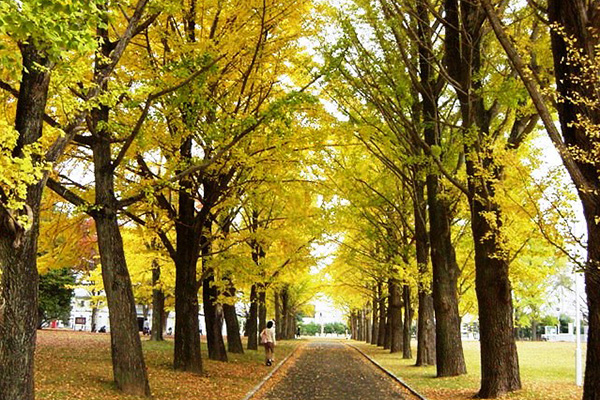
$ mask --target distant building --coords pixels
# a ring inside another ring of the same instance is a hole
[[[100,301],[99,307],[94,307],[94,300],[105,293],[100,293],[94,294],[84,288],[76,288],[71,302],[72,308],[68,326],[58,322],[55,327],[63,327],[81,331],[96,332],[104,327],[106,332],[110,332],[110,324],[108,308],[104,301]],[[137,316],[138,320],[138,326],[140,333],[145,328],[152,329],[152,308],[141,305],[136,305]],[[175,312],[169,312],[167,318],[165,332],[175,332]],[[206,327],[202,307],[200,303],[199,322],[199,327],[203,335],[206,334]],[[223,323],[223,331],[226,335],[226,327]],[[244,325],[240,323],[240,328]]]

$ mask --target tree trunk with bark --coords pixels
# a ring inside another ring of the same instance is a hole
[[[226,362],[228,360],[224,340],[222,333],[223,323],[223,310],[221,305],[218,301],[219,292],[216,282],[215,271],[210,262],[212,248],[211,237],[210,238],[212,222],[207,218],[203,230],[203,234],[200,239],[200,247],[202,255],[202,266],[203,278],[202,283],[203,289],[202,293],[203,299],[203,307],[205,319],[206,330],[209,359]]]
[[[371,333],[371,339],[370,344],[376,345],[378,343],[379,327],[379,302],[377,296],[377,290],[375,287],[373,294],[372,304],[373,304],[372,316]]]
[[[457,284],[460,271],[456,260],[455,251],[451,240],[450,215],[450,208],[446,201],[438,198],[439,181],[437,175],[429,175],[427,178],[430,230],[436,234],[431,235],[431,255],[433,270],[433,301],[435,314],[436,355],[437,377],[462,375],[466,373],[466,366],[463,352],[460,327],[460,319],[458,308]]]
[[[557,89],[560,95],[560,100],[557,105],[564,144],[585,153],[587,157],[574,157],[574,162],[567,168],[577,188],[582,203],[588,231],[588,254],[584,272],[589,316],[589,326],[583,400],[600,400],[600,224],[600,178],[598,170],[597,150],[600,140],[589,127],[596,127],[600,125],[600,112],[597,107],[599,87],[596,74],[596,69],[600,40],[596,31],[600,23],[599,2],[578,0],[548,0],[548,14],[550,21],[564,29],[564,34],[555,29],[551,30],[552,48]],[[593,68],[581,64],[586,62],[593,63]],[[574,39],[567,44],[564,35]],[[574,57],[574,52],[580,56]]]
[[[92,147],[95,182],[95,204],[97,209],[92,213],[96,226],[102,274],[109,312],[113,373],[116,386],[127,394],[150,396],[150,391],[146,367],[144,361],[138,327],[136,305],[129,273],[126,262],[118,217],[118,203],[115,195],[114,170],[112,159],[111,134],[108,130],[110,108],[106,105],[101,105],[91,111],[91,131],[95,133]],[[107,29],[98,28],[99,36],[104,39],[101,45],[101,54],[96,61],[96,74],[101,76],[105,61],[112,51]],[[108,82],[104,81],[101,91],[106,92],[108,88]]]
[[[215,285],[214,272],[209,269],[204,272],[211,274],[203,279],[203,306],[206,328],[207,344],[209,359],[226,362],[228,360],[224,340],[222,333],[223,323],[223,310],[221,306],[217,301],[218,297],[218,291]]]
[[[477,139],[467,141],[465,147],[469,202],[471,214],[471,222],[475,251],[476,287],[479,311],[482,374],[479,396],[485,398],[493,398],[521,388],[517,351],[513,331],[512,291],[508,273],[509,264],[503,248],[500,230],[502,223],[502,211],[494,197],[495,181],[502,179],[501,169],[494,161],[489,136],[491,121],[494,116],[493,109],[486,109],[481,91],[482,85],[479,77],[482,65],[481,58],[481,44],[485,11],[481,6],[462,0],[446,0],[445,7],[447,24],[445,61],[450,75],[454,79],[455,90],[460,103],[463,131],[465,136],[473,135],[473,129],[477,130]]]
[[[412,359],[411,338],[411,331],[413,311],[411,305],[411,299],[410,288],[408,285],[404,285],[403,288],[404,318],[403,325],[403,359]]]
[[[248,337],[247,348],[250,350],[258,350],[258,332],[257,328],[258,316],[258,292],[257,285],[256,283],[251,286],[250,301],[250,307],[249,314],[248,318],[246,322],[246,333]]]
[[[163,327],[165,323],[164,319],[165,315],[164,308],[165,299],[164,292],[158,286],[160,279],[161,272],[160,265],[155,258],[152,262],[152,283],[153,287],[152,294],[152,327],[150,340],[155,341],[164,341],[163,332],[164,334]]]
[[[267,312],[266,303],[266,287],[262,284],[258,286],[258,333],[262,332],[266,327],[267,320],[266,319]]]
[[[43,181],[28,187],[24,200],[30,211],[30,230],[25,230],[13,220],[14,211],[9,211],[0,206],[0,264],[2,268],[0,295],[0,377],[0,398],[10,400],[34,400],[34,355],[36,340],[38,317],[38,299],[37,244],[39,229],[39,216],[42,192],[45,182]],[[50,79],[50,63],[46,56],[31,43],[20,45],[23,67],[18,97],[15,127],[19,135],[17,146],[13,151],[13,156],[22,157],[23,146],[33,143],[41,137]],[[4,201],[0,190],[0,204]]]
[[[232,279],[226,278],[228,282],[224,295],[230,300],[223,304],[223,311],[226,324],[227,334],[227,339],[228,351],[231,353],[242,354],[244,353],[243,346],[241,339],[239,322],[237,317],[235,305],[236,289],[231,280]]]
[[[94,164],[96,203],[101,208],[93,214],[96,225],[103,281],[109,310],[112,358],[114,379],[117,387],[127,394],[150,396],[150,391],[147,373],[143,356],[137,320],[137,315],[134,295],[125,257],[117,212],[117,202],[114,192],[114,176],[111,166],[111,149],[110,142],[106,139],[98,139],[92,146]],[[108,121],[108,108],[102,105],[100,109],[92,112],[95,127],[104,126]],[[100,136],[107,138],[106,134]]]
[[[481,356],[482,368],[481,388],[479,394],[483,398],[494,398],[511,391],[521,389],[517,352],[513,329],[513,315],[511,286],[508,277],[508,260],[494,256],[499,253],[496,244],[497,236],[489,233],[495,230],[483,216],[483,213],[490,210],[490,206],[484,208],[478,201],[473,201],[472,227],[475,239],[476,289],[479,311]],[[473,214],[477,214],[477,218],[473,218]],[[497,221],[498,228],[502,225]]]
[[[378,286],[379,302],[379,328],[377,344],[378,347],[384,347],[386,343],[386,337],[387,315],[388,311],[386,307],[386,299],[383,292],[383,284],[379,282]]]
[[[424,182],[416,181],[415,186],[414,217],[415,221],[415,238],[416,258],[419,272],[418,295],[417,347],[417,351],[416,366],[420,366],[435,365],[436,360],[435,345],[435,328],[433,299],[430,293],[429,280],[428,276],[430,272],[428,267],[429,259],[429,236],[427,230],[427,205],[424,193]]]
[[[281,294],[282,316],[281,327],[281,339],[287,339],[287,333],[288,329],[287,326],[288,322],[289,306],[289,293],[288,286],[286,285],[282,288]]]
[[[194,198],[190,195],[193,183],[188,177],[180,181],[177,218],[175,222],[176,242],[175,267],[176,271],[175,290],[175,322],[174,369],[196,373],[202,373],[201,345],[199,331],[199,312],[198,297],[197,264],[200,253],[199,239],[200,231],[196,225],[189,223],[195,220],[196,214]],[[190,137],[181,144],[180,153],[183,159],[190,159],[192,155],[192,141]]]
[[[276,338],[281,338],[281,330],[282,320],[281,303],[280,296],[281,298],[281,293],[278,289],[274,292],[275,326],[276,334]]]
[[[96,306],[92,305],[91,308],[91,332],[97,332],[98,328],[97,326],[98,314],[98,309]]]
[[[401,288],[399,282],[394,278],[390,278],[388,283],[389,289],[389,309],[390,331],[390,353],[396,353],[402,351],[403,345],[402,334],[403,330],[402,319],[402,301]]]

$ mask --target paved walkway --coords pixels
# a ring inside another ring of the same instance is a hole
[[[319,399],[338,400],[373,400],[404,399],[399,384],[386,375],[355,350],[338,342],[332,341],[309,342],[300,352],[294,364],[284,372],[285,376],[277,377],[280,372],[275,373],[276,383],[271,387],[262,391],[253,399],[268,400],[314,400]]]

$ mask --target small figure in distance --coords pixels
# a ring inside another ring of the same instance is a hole
[[[268,321],[265,330],[264,328],[260,335],[261,343],[265,348],[265,357],[267,366],[271,366],[273,362],[274,355],[274,351],[276,343],[274,323],[273,321]]]
[[[102,326],[98,331],[100,333],[106,333],[106,326]]]
[[[296,338],[300,338],[301,334],[300,327],[297,327]]]

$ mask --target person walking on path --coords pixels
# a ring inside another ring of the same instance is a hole
[[[276,343],[274,323],[273,321],[268,321],[265,330],[264,328],[260,335],[261,341],[265,348],[266,365],[271,366],[273,362],[274,352],[275,347]]]

